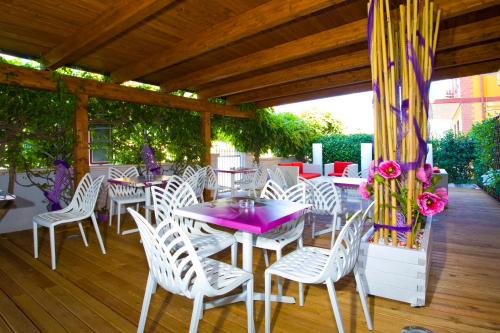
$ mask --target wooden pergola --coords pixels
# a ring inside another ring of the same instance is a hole
[[[237,117],[251,117],[253,113],[239,111],[238,104],[254,103],[258,108],[362,91],[371,90],[371,77],[366,34],[367,0],[137,0],[106,1],[90,0],[0,1],[0,52],[42,60],[47,69],[55,69],[61,66],[73,66],[110,76],[114,84],[74,78],[65,78],[68,89],[78,95],[75,126],[77,139],[75,172],[77,176],[87,172],[89,165],[87,139],[88,125],[87,104],[88,96],[173,107],[201,112],[203,140],[210,147],[210,114],[219,114]],[[443,13],[437,51],[434,80],[497,71],[500,67],[500,0],[434,0]],[[52,90],[56,87],[48,71],[40,71],[0,64],[0,83],[15,84],[33,88]],[[159,93],[119,85],[129,79],[161,86]],[[168,94],[179,89],[197,92],[198,100]],[[228,103],[224,105],[207,102],[210,97],[224,97]],[[403,1],[389,0],[394,9]],[[204,162],[210,160],[209,150]]]

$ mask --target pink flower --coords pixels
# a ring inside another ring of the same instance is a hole
[[[419,208],[420,213],[425,216],[432,216],[441,212],[444,210],[445,203],[438,195],[431,193],[427,192],[423,192],[422,194],[417,197],[417,204]]]
[[[373,183],[374,175],[376,171],[375,161],[371,161],[368,174],[368,184],[372,184]]]
[[[432,166],[430,164],[427,163],[424,165],[424,169],[427,177],[430,182],[431,177],[432,179],[433,170]]]
[[[371,195],[369,187],[371,186],[366,182],[364,181],[362,182],[361,182],[358,190],[360,194],[363,199],[367,200],[369,199]]]
[[[400,165],[396,162],[391,160],[387,161],[381,162],[378,168],[378,173],[383,177],[386,179],[390,179],[397,178],[401,173]]]
[[[446,206],[446,203],[447,205],[449,199],[448,198],[448,194],[446,189],[442,187],[440,188],[438,188],[434,191],[437,196],[439,196]]]
[[[424,168],[420,167],[417,170],[416,174],[416,178],[423,183],[429,182],[425,171]]]

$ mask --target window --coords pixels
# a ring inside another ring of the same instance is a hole
[[[112,148],[111,131],[111,127],[107,125],[92,125],[89,130],[90,134],[89,136],[90,164],[105,164],[110,162],[112,157]]]

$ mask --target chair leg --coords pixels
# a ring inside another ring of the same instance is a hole
[[[111,226],[112,226],[112,219],[114,212],[114,203],[111,199],[110,203],[109,212],[109,221],[108,225]]]
[[[99,229],[96,218],[94,213],[92,213],[91,216],[92,222],[94,226],[98,240],[100,246],[103,254],[106,254],[106,252],[101,235]]]
[[[193,309],[190,326],[189,333],[197,333],[198,326],[199,322],[200,312],[201,314],[201,309],[203,305],[203,296],[201,295],[197,295],[194,300]]]
[[[311,227],[311,236],[313,240],[315,237],[315,220],[316,219],[312,218]]]
[[[117,206],[117,234],[120,234],[121,218],[121,205],[118,201]]]
[[[303,283],[299,282],[298,284],[299,290],[299,304],[301,307],[304,306],[304,298]]]
[[[281,297],[283,294],[283,283],[282,278],[278,276],[277,279],[277,285],[278,293],[278,297]],[[282,256],[281,249],[278,249],[276,252],[276,261],[280,260]]]
[[[252,333],[255,331],[254,324],[253,305],[254,307],[253,300],[253,278],[247,282],[246,289],[247,297],[246,301],[247,317],[247,329],[248,333]]]
[[[38,258],[38,227],[37,223],[33,222],[33,236],[34,254],[34,258]]]
[[[56,261],[55,242],[55,235],[54,228],[55,227],[51,226],[49,228],[50,241],[51,255],[51,260],[52,270],[55,270],[56,268]]]
[[[81,222],[78,223],[78,224],[81,234],[83,242],[86,248],[87,246],[88,248],[88,244],[86,236]]]
[[[139,322],[138,324],[137,333],[141,333],[144,332],[144,329],[147,318],[147,315],[154,286],[156,285],[156,281],[154,279],[153,275],[149,272],[143,301]]]
[[[265,333],[270,333],[271,329],[270,330],[271,314],[271,304],[270,300],[271,290],[271,274],[265,272]]]
[[[237,258],[238,248],[238,244],[236,241],[235,243],[231,245],[231,265],[235,267],[237,267]]]
[[[335,289],[333,283],[329,278],[326,282],[329,294],[330,299],[334,314],[337,326],[339,333],[344,333],[344,331],[341,314],[340,311],[336,297]]]
[[[373,325],[371,317],[366,299],[366,293],[364,287],[363,281],[361,278],[360,274],[355,269],[355,277],[356,283],[362,306],[366,321],[368,329],[373,331]]]
[[[263,250],[263,254],[266,268],[267,267],[269,267],[269,260],[268,253],[266,249],[261,249]]]

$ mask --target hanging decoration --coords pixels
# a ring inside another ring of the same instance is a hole
[[[62,208],[60,202],[63,191],[69,186],[71,178],[71,174],[70,170],[69,165],[66,161],[57,159],[54,162],[56,169],[54,177],[54,185],[51,191],[44,190],[43,192],[44,196],[48,199],[49,203],[49,211],[59,210]]]

